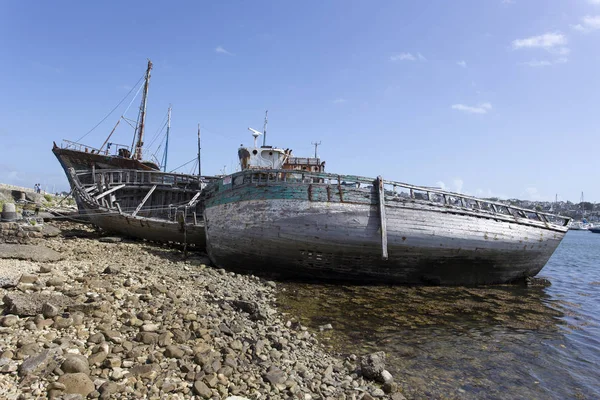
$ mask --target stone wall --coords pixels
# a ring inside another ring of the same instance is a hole
[[[16,243],[23,244],[34,243],[43,237],[43,225],[39,224],[35,225],[31,225],[27,223],[11,222],[0,222],[0,243]]]
[[[24,200],[35,203],[41,204],[44,198],[43,193],[38,194],[34,190],[27,188],[0,183],[0,199],[17,201]]]

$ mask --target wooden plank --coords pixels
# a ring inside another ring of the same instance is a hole
[[[125,184],[121,184],[106,191],[94,197],[95,200],[99,200],[101,198],[122,188],[126,186]]]
[[[190,201],[187,206],[192,206],[193,203],[197,200],[201,193],[201,191],[198,191]]]
[[[136,210],[132,213],[132,215],[134,218],[141,209],[146,202],[150,197],[154,191],[156,189],[157,185],[154,185],[149,191],[143,199],[141,203],[137,206]]]
[[[379,209],[380,218],[381,234],[382,260],[388,260],[387,234],[386,218],[385,207],[385,201],[384,186],[382,177],[378,176],[377,180],[378,185]]]

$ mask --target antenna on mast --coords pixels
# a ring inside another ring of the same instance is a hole
[[[265,113],[264,125],[263,130],[263,135],[264,133],[263,140],[263,147],[266,146],[267,127],[268,117],[268,110],[266,110]]]
[[[262,135],[262,133],[256,130],[249,127],[248,126],[248,131],[249,129],[252,133],[253,131],[252,135],[254,138],[254,146],[256,149],[257,145],[257,140],[260,135]]]
[[[317,156],[317,149],[320,144],[321,146],[321,141],[317,142],[319,143],[315,142],[311,142],[311,144],[315,146],[315,158],[319,158]]]

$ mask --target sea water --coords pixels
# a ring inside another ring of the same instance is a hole
[[[359,355],[381,350],[386,353],[388,370],[393,374],[403,393],[408,399],[498,399],[600,399],[600,235],[585,231],[569,231],[539,276],[547,278],[552,284],[548,287],[528,287],[521,285],[506,285],[478,288],[452,287],[401,287],[320,285],[291,283],[281,285],[278,301],[282,309],[318,331],[320,326],[330,324],[334,327],[319,334],[322,341],[334,352]]]

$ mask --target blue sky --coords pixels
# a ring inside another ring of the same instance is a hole
[[[67,190],[67,180],[51,151],[52,141],[75,140],[94,127],[127,93],[144,73],[147,57],[154,62],[148,102],[147,140],[159,130],[169,104],[173,106],[169,166],[173,168],[195,158],[197,123],[202,125],[203,173],[231,172],[237,164],[237,146],[253,142],[247,127],[261,129],[265,109],[269,110],[268,144],[293,149],[298,157],[314,153],[311,141],[322,141],[318,151],[330,172],[376,176],[422,185],[439,186],[475,195],[528,198],[578,201],[582,190],[587,201],[600,201],[600,187],[596,180],[600,163],[600,78],[600,0],[540,1],[533,0],[413,1],[346,1],[100,2],[65,1],[43,2],[0,1],[0,181],[27,186],[41,181],[50,190]],[[96,147],[102,144],[127,102],[82,141]],[[112,140],[130,145],[132,130],[122,123]],[[126,116],[136,119],[137,99]]]

